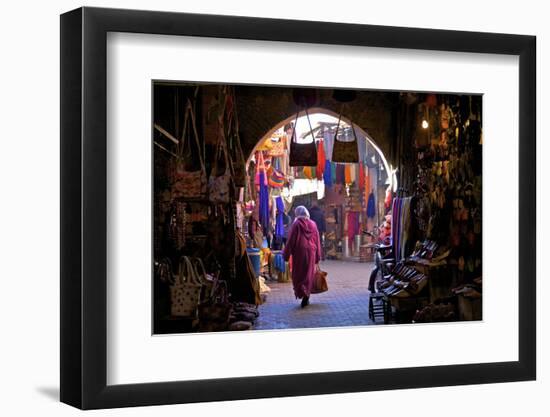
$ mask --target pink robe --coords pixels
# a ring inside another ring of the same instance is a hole
[[[297,218],[294,222],[291,227],[286,245],[283,254],[287,262],[292,255],[292,279],[294,291],[296,298],[302,298],[310,295],[316,270],[316,264],[321,260],[321,247],[319,234],[316,224],[309,219],[303,218]]]

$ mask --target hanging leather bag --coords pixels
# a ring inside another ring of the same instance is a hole
[[[205,269],[204,264],[201,258],[192,258],[191,261],[196,273],[198,280],[202,284],[201,293],[199,301],[201,303],[207,300],[211,295],[215,281],[215,278],[207,274]]]
[[[221,131],[216,152],[215,153],[215,158],[210,175],[208,186],[209,199],[212,203],[221,204],[229,203],[231,201],[233,186],[233,179],[231,171],[231,165],[227,150],[225,137],[223,135],[223,131]],[[221,157],[223,157],[224,165],[224,171],[218,176],[219,166],[219,161]]]
[[[189,258],[184,256],[180,260],[179,270],[174,282],[170,287],[171,313],[173,316],[193,318],[197,316],[197,309],[199,302],[202,285],[197,277],[196,272]]]
[[[230,317],[233,307],[229,300],[226,281],[216,280],[207,300],[198,306],[200,326],[199,330],[204,331],[216,331],[225,330],[229,324]]]
[[[311,142],[303,143],[298,143],[297,138],[296,130],[299,112],[296,114],[290,146],[289,162],[289,166],[317,166],[317,150],[311,125],[308,113],[306,108],[305,113],[310,129],[310,134],[313,139]]]
[[[228,129],[229,147],[233,171],[233,179],[235,187],[245,187],[246,183],[246,159],[242,147],[239,131],[239,126],[236,108],[236,100],[233,89],[231,89],[228,98],[231,104],[228,111],[228,119],[229,131]]]
[[[340,114],[334,138],[334,143],[332,155],[332,162],[345,163],[358,163],[359,161],[358,143],[354,126],[352,121],[351,124],[351,128],[353,135],[353,141],[344,141],[338,140],[339,127],[340,127],[341,114]]]
[[[178,148],[177,156],[173,162],[172,173],[172,194],[174,198],[201,199],[206,196],[207,188],[207,179],[203,156],[196,127],[194,112],[190,101],[188,100],[185,112],[183,134]],[[184,153],[187,139],[191,134],[194,138],[198,153],[198,157],[200,166],[199,170],[191,171],[187,169]]]

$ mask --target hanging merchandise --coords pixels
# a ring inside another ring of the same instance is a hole
[[[273,188],[281,188],[283,187],[285,182],[285,178],[283,174],[275,169],[275,167],[271,166],[268,170],[268,185]]]
[[[371,192],[368,198],[367,209],[367,217],[370,218],[374,218],[376,214],[376,210],[374,193],[372,192]]]
[[[229,127],[228,132],[229,153],[230,153],[233,171],[233,182],[236,187],[244,187],[246,184],[246,160],[242,148],[239,133],[239,127],[236,109],[236,101],[234,95],[234,90],[231,86],[229,92],[226,97],[226,105],[228,122],[227,123]]]
[[[336,183],[338,184],[345,185],[345,165],[343,164],[337,164],[333,163],[333,166],[335,166],[335,175]]]
[[[324,146],[324,142],[322,139],[318,142],[317,147],[317,155],[318,161],[316,169],[316,178],[319,180],[323,180],[323,176],[326,162]]]
[[[186,107],[184,119],[184,127],[182,137],[178,145],[177,156],[172,169],[172,195],[176,198],[181,197],[191,199],[196,199],[205,198],[207,191],[207,179],[202,148],[200,144],[196,126],[194,112],[190,101],[188,100]],[[190,171],[186,169],[186,160],[193,160],[190,143],[188,145],[190,155],[184,156],[184,153],[188,135],[193,135],[198,152],[198,157],[200,168],[194,171]]]
[[[274,157],[278,157],[283,156],[286,150],[286,143],[285,136],[280,136],[282,137],[274,138],[268,138],[271,142],[271,147],[268,151],[268,155]]]
[[[351,172],[351,165],[347,164],[345,165],[344,166],[344,180],[345,184],[350,184],[352,183]]]
[[[364,167],[362,162],[359,163],[358,174],[358,185],[360,190],[364,190],[365,186],[365,172]]]
[[[223,129],[220,129],[220,134],[213,164],[208,184],[209,200],[214,203],[229,203],[231,199],[233,186],[232,179],[230,162],[226,146],[226,141],[223,133]],[[219,159],[223,156],[224,164],[224,168],[223,173],[219,173],[220,168],[219,163]]]
[[[368,167],[365,171],[364,182],[364,194],[365,202],[368,206],[368,198],[371,191],[371,179],[369,174],[369,170]]]
[[[198,278],[195,270],[189,258],[184,256],[180,260],[178,275],[176,277],[174,284],[170,286],[171,312],[172,316],[187,317],[196,317],[200,294],[202,286]]]
[[[267,236],[269,231],[269,223],[270,219],[269,206],[269,193],[268,186],[266,180],[266,174],[264,169],[261,169],[259,173],[260,178],[259,183],[259,219],[262,229],[264,236]]]
[[[187,206],[185,202],[174,201],[171,209],[168,228],[168,235],[170,240],[172,244],[177,250],[181,250],[185,245],[185,232],[187,220],[187,216],[186,211]]]
[[[350,122],[353,135],[353,140],[349,141],[342,141],[338,139],[339,130],[341,117],[342,114],[340,114],[334,137],[334,143],[332,155],[332,162],[352,163],[356,163],[359,161],[358,148],[358,143],[354,126],[353,127],[353,122]]]
[[[282,239],[284,236],[284,224],[283,219],[285,211],[285,208],[284,203],[282,197],[278,196],[275,200],[276,212],[276,217],[275,236]]]
[[[325,162],[325,166],[323,174],[323,178],[325,186],[326,187],[331,187],[333,184],[331,161],[327,159]]]
[[[317,164],[317,152],[313,132],[310,121],[308,112],[306,107],[305,113],[310,129],[310,134],[312,137],[312,141],[305,143],[298,143],[298,140],[296,130],[299,112],[296,113],[290,146],[289,165],[292,166],[308,166],[315,167]]]

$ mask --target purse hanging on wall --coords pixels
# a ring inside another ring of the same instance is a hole
[[[290,145],[289,166],[317,166],[317,151],[314,137],[307,109],[306,107],[305,113],[309,125],[311,137],[314,139],[310,142],[306,143],[298,143],[297,140],[296,130],[299,112],[297,112],[294,124]]]
[[[339,117],[337,126],[334,138],[334,143],[332,157],[332,162],[345,163],[355,163],[359,162],[358,143],[354,126],[352,121],[350,121],[352,133],[353,133],[353,141],[345,141],[338,140],[338,136],[342,112]]]
[[[171,316],[188,317],[196,317],[202,285],[197,277],[196,272],[188,257],[183,256],[180,261],[179,270],[174,283],[170,286]]]
[[[188,100],[186,107],[184,119],[184,128],[178,151],[178,155],[173,164],[172,169],[172,196],[176,198],[180,197],[190,199],[200,199],[206,197],[207,187],[207,179],[203,156],[196,127],[194,112],[190,101]],[[185,149],[186,139],[187,135],[193,135],[198,152],[200,167],[198,170],[193,171],[187,170],[186,163],[183,153]],[[192,126],[188,130],[188,124]]]
[[[229,128],[228,132],[229,144],[229,150],[230,152],[233,171],[233,179],[235,187],[244,187],[246,184],[246,159],[242,147],[241,140],[239,134],[239,126],[236,108],[236,99],[233,88],[231,88],[227,99],[232,104],[229,106],[228,122]]]
[[[220,136],[215,154],[215,158],[208,183],[209,200],[214,203],[228,203],[231,201],[233,185],[232,182],[231,163],[228,154],[226,142],[222,129],[220,129]],[[219,167],[219,160],[222,155],[224,160],[224,172],[220,175],[218,175]]]

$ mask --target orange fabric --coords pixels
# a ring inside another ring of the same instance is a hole
[[[323,177],[326,160],[323,140],[318,141],[317,150],[317,161],[318,159],[316,170],[316,176],[318,180],[323,180]]]
[[[346,164],[345,167],[345,172],[344,170],[345,178],[345,184],[349,184],[352,182],[351,177],[351,166],[350,164]]]
[[[312,168],[313,167],[307,166],[303,168],[303,170],[304,176],[308,179],[313,179],[313,175]]]

